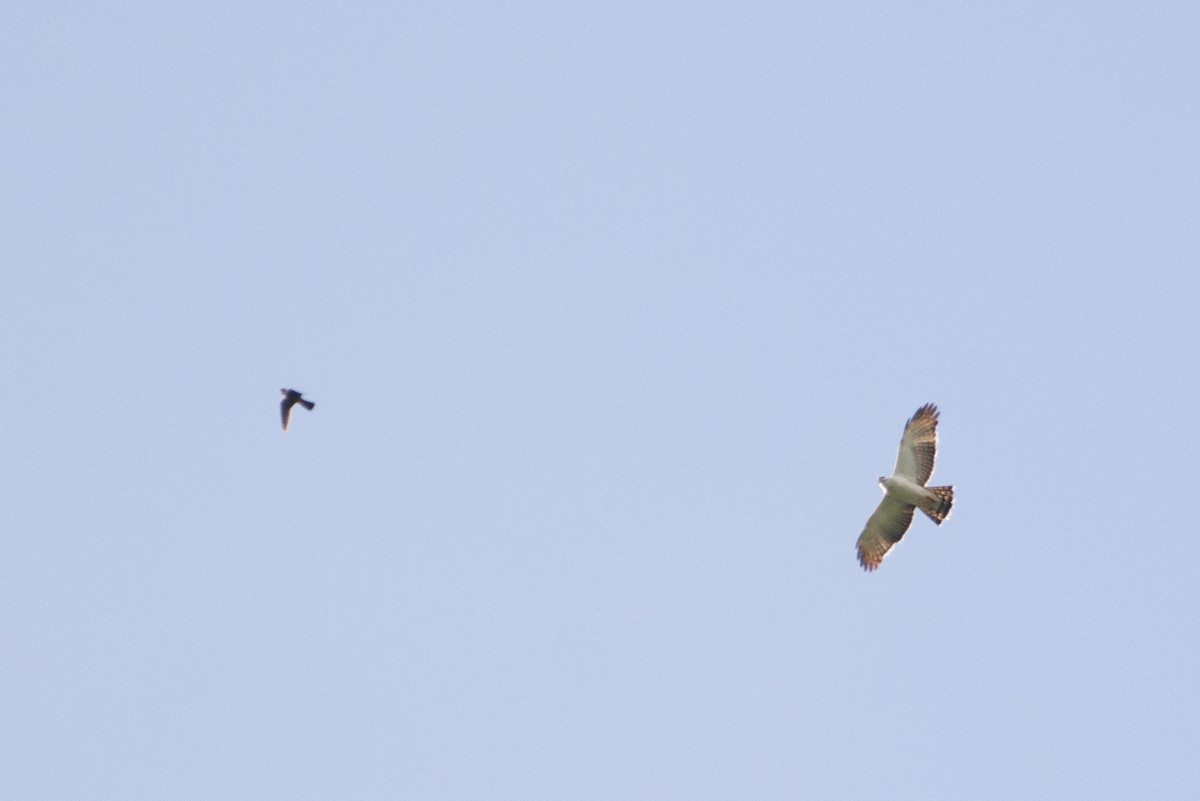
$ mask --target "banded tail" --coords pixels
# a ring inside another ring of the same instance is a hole
[[[954,488],[950,485],[940,487],[927,487],[923,488],[933,496],[923,500],[919,508],[932,520],[939,525],[946,520],[952,509],[954,498]]]

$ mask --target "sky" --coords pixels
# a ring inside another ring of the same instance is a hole
[[[1194,568],[1200,263],[1200,13],[1194,3],[913,3],[179,2],[11,2],[0,9],[0,626],[0,797],[16,799],[353,799],[653,801],[708,799],[1195,799],[1200,619]],[[875,574],[860,570],[853,547],[893,466],[904,421],[927,401],[942,409],[936,483],[956,486],[955,514],[940,528],[920,518]],[[317,404],[279,430],[279,387],[296,387]]]

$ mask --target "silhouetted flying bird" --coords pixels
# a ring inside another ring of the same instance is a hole
[[[290,415],[292,407],[298,403],[308,410],[312,410],[316,404],[303,398],[301,393],[293,389],[282,389],[281,387],[280,391],[284,396],[281,406],[282,425],[285,432],[288,427]]]

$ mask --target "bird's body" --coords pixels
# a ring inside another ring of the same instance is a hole
[[[906,504],[916,506],[928,497],[929,492],[922,486],[913,481],[902,476],[881,477],[879,482],[886,492],[896,499]]]
[[[939,526],[949,516],[954,500],[954,487],[927,487],[926,484],[932,475],[936,458],[938,410],[933,404],[926,404],[916,412],[906,425],[893,475],[878,479],[885,494],[856,543],[859,562],[868,572],[877,569],[888,552],[904,535],[911,525],[914,510],[919,508]]]
[[[297,403],[310,411],[315,407],[314,403],[303,398],[301,393],[292,389],[279,389],[284,396],[281,406],[282,427],[285,432],[288,428],[291,410]]]

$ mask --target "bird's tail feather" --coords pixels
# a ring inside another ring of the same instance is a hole
[[[315,407],[315,403],[303,399],[299,399],[298,402],[306,408],[306,409],[311,411]]]
[[[939,525],[946,520],[952,509],[954,498],[954,489],[951,485],[941,487],[926,487],[925,490],[931,495],[924,499],[920,506],[921,510],[932,520]]]

